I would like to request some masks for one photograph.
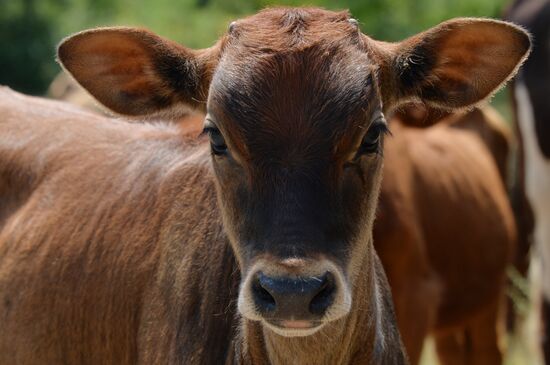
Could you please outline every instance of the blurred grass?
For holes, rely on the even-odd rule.
[[[505,87],[496,94],[491,101],[491,105],[495,107],[510,125],[513,117],[513,113],[511,103],[511,97],[509,88]]]

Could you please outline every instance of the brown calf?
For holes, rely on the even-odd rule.
[[[190,105],[207,111],[205,130],[211,143],[190,144],[176,129],[160,125],[133,125],[77,112],[64,106],[2,92],[1,109],[2,230],[0,234],[0,315],[3,331],[0,335],[0,363],[105,363],[402,364],[406,362],[394,321],[388,284],[372,243],[372,228],[381,177],[383,134],[387,127],[382,114],[402,100],[419,98],[431,105],[452,109],[466,107],[486,97],[513,74],[530,49],[529,36],[515,26],[494,20],[455,19],[398,44],[380,43],[363,35],[348,14],[314,9],[271,9],[232,24],[228,33],[213,48],[192,51],[143,30],[111,28],[82,32],[64,41],[58,50],[61,62],[92,95],[117,113],[140,116],[177,116]]]
[[[504,184],[507,178],[508,153],[511,136],[503,120],[494,109],[488,106],[463,114],[452,114],[415,105],[400,110],[390,121],[394,136],[384,146],[386,161],[381,189],[378,214],[374,227],[374,245],[387,274],[396,307],[397,322],[411,363],[418,364],[426,334],[435,334],[437,349],[444,364],[500,364],[502,360],[497,333],[499,305],[502,300],[505,271],[515,244],[515,227]],[[181,125],[188,134],[191,129],[199,130],[202,126],[194,120],[184,120]],[[444,216],[441,212],[449,212],[452,216]],[[439,122],[439,127],[428,128]]]
[[[374,226],[374,246],[380,257],[392,290],[399,329],[412,364],[418,363],[426,335],[430,333],[435,335],[437,349],[443,364],[500,364],[502,359],[497,332],[499,305],[503,298],[505,269],[515,244],[515,227],[504,184],[507,178],[508,153],[511,136],[503,120],[494,109],[488,106],[463,114],[456,114],[428,109],[415,105],[400,110],[390,121],[394,136],[384,146],[386,161],[380,196],[379,213]],[[187,133],[193,127],[196,131],[202,127],[195,120],[186,120],[181,123]],[[430,129],[436,122],[441,125]]]
[[[411,364],[418,364],[425,337],[429,333],[435,334],[437,347],[443,364],[460,362],[464,364],[500,364],[501,360],[496,329],[499,298],[503,293],[503,278],[514,242],[514,225],[503,184],[506,180],[510,135],[505,123],[495,110],[488,106],[463,114],[431,109],[415,104],[399,108],[389,123],[394,128],[394,136],[384,147],[387,161],[381,188],[379,213],[374,225],[374,244],[388,277],[396,307],[397,321]],[[197,136],[202,129],[202,119],[186,117],[179,124],[185,135]],[[421,209],[425,193],[430,195],[430,209]],[[432,155],[446,154],[445,163],[434,163]],[[452,219],[444,219],[441,212],[452,211]],[[456,196],[460,197],[460,210],[456,209]],[[469,290],[466,296],[455,294],[465,289]],[[442,260],[450,261],[458,265],[441,264]],[[420,151],[413,155],[401,151]],[[473,256],[471,247],[479,248]],[[435,229],[441,233],[436,237],[433,233]],[[429,128],[437,123],[441,124],[436,128]],[[428,128],[421,132],[416,128]],[[464,343],[467,336],[469,344]]]
[[[381,188],[378,217],[374,226],[374,242],[391,286],[400,331],[412,364],[418,363],[425,337],[429,332],[435,336],[437,350],[442,364],[500,364],[502,360],[497,341],[497,317],[502,298],[506,266],[510,259],[515,240],[515,226],[503,179],[505,174],[507,150],[507,137],[493,111],[477,109],[463,116],[452,116],[440,121],[438,125],[424,129],[407,127],[398,119],[392,120],[393,138],[386,140],[384,178]]]

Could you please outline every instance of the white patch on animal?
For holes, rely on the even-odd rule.
[[[521,134],[524,155],[526,196],[532,208],[535,221],[533,259],[540,261],[542,273],[541,283],[544,297],[550,301],[550,159],[545,158],[539,146],[536,135],[534,113],[528,90],[524,82],[520,71],[515,87],[515,91],[518,114],[518,123]]]

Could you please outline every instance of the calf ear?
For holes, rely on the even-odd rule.
[[[529,34],[521,28],[510,23],[494,20],[461,18],[445,22],[427,31],[396,44],[379,43],[378,52],[382,57],[381,78],[381,89],[386,109],[405,100],[419,100],[433,107],[449,110],[468,107],[490,96],[515,74],[530,52],[531,43]]]
[[[87,90],[99,101],[107,107],[117,113],[132,116],[159,116],[176,118],[189,111],[189,107],[201,109],[205,108],[208,87],[217,57],[218,47],[197,51],[191,50],[164,39],[146,30],[116,27],[118,28],[99,28],[78,33],[63,40],[58,48],[58,60],[67,71]]]

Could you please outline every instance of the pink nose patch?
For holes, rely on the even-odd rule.
[[[313,324],[309,321],[295,321],[288,320],[284,321],[280,322],[281,327],[292,329],[305,329],[313,327]]]

